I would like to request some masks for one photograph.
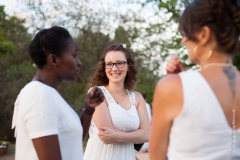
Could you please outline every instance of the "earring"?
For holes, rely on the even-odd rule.
[[[208,53],[206,58],[202,58],[197,54],[197,50],[199,46],[200,45],[196,45],[193,49],[193,53],[195,54],[198,59],[202,59],[206,60],[210,58],[212,55],[212,49],[209,49]]]
[[[199,45],[196,45],[193,50],[193,51],[196,55],[197,48],[198,50]]]
[[[201,59],[199,55],[198,57],[197,50],[199,46],[200,45],[196,45],[193,49],[193,52],[195,56],[199,59]]]
[[[205,59],[209,59],[212,55],[212,49],[209,49],[207,58]]]

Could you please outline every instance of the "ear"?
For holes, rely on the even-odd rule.
[[[58,62],[57,57],[53,54],[49,54],[47,58],[48,61],[50,65],[54,66],[58,66]]]
[[[200,32],[199,32],[198,36],[198,40],[199,40],[201,45],[205,45],[204,46],[208,44],[211,39],[211,35],[212,33],[209,27],[208,26],[204,26]]]

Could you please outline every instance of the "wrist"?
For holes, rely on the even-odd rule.
[[[117,143],[122,143],[122,139],[119,133],[120,132],[116,132],[116,137]]]
[[[95,113],[95,108],[90,107],[90,106],[85,103],[83,107],[82,112],[83,112],[89,115],[93,115],[94,111]]]

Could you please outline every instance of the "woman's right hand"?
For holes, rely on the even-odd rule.
[[[186,70],[186,69],[183,64],[179,59],[178,57],[174,55],[175,56],[173,56],[169,59],[167,63],[166,70],[167,74],[176,74]]]

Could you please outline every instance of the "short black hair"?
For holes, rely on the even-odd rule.
[[[29,53],[31,58],[39,69],[41,69],[46,63],[46,59],[47,55],[51,53],[57,56],[61,56],[62,54],[65,50],[67,48],[68,42],[72,37],[68,31],[65,28],[57,26],[53,26],[53,27],[47,29],[43,29],[38,32],[35,36],[31,42],[29,46]]]

